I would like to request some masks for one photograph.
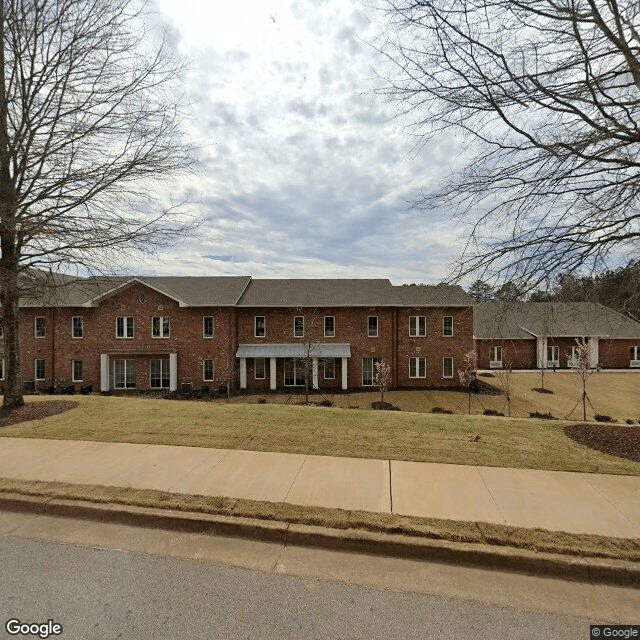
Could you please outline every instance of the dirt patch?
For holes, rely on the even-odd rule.
[[[640,462],[640,427],[622,426],[609,426],[586,424],[578,424],[565,427],[565,434],[574,441],[597,451],[615,456]]]
[[[77,402],[73,401],[44,401],[40,402],[31,402],[24,405],[7,413],[0,413],[0,427],[3,427],[23,422],[43,419],[48,417],[66,412],[79,406]]]

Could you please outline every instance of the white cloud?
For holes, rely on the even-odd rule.
[[[197,143],[203,171],[187,185],[169,185],[175,198],[189,191],[194,212],[206,221],[195,238],[145,264],[144,271],[169,274],[249,274],[257,276],[341,277],[389,277],[396,282],[436,282],[444,278],[456,248],[455,235],[442,218],[408,210],[408,202],[445,175],[457,150],[455,141],[440,141],[416,154],[388,104],[370,92],[374,84],[372,67],[382,68],[386,62],[366,43],[374,40],[378,27],[368,9],[357,0],[253,0],[240,3],[221,3],[202,0],[155,0],[161,20],[170,27],[172,45],[192,62],[183,87],[192,105],[190,131]]]

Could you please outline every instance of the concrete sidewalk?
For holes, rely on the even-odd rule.
[[[576,533],[587,533],[628,538],[640,538],[640,477],[363,459],[157,445],[12,438],[0,438],[0,477],[24,480],[36,480],[153,489],[178,493],[233,497],[296,504],[468,521],[479,521]]]

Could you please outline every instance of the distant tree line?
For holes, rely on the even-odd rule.
[[[640,321],[640,259],[630,261],[626,266],[592,275],[578,275],[572,272],[561,273],[547,290],[537,290],[529,292],[517,282],[507,282],[496,288],[481,279],[475,279],[468,291],[477,302],[494,300],[513,301],[557,301],[561,302],[578,301],[597,302]]]

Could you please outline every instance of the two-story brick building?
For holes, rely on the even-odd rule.
[[[246,276],[206,277],[93,278],[63,282],[50,293],[21,301],[20,329],[22,378],[39,390],[54,386],[93,386],[93,390],[110,391],[137,389],[175,390],[188,381],[196,390],[205,385],[213,389],[224,379],[234,388],[274,390],[303,385],[307,376],[311,387],[337,390],[373,387],[376,362],[383,359],[391,365],[391,387],[419,388],[460,386],[457,370],[464,355],[473,348],[473,300],[458,286],[393,285],[386,279],[261,280]]]

